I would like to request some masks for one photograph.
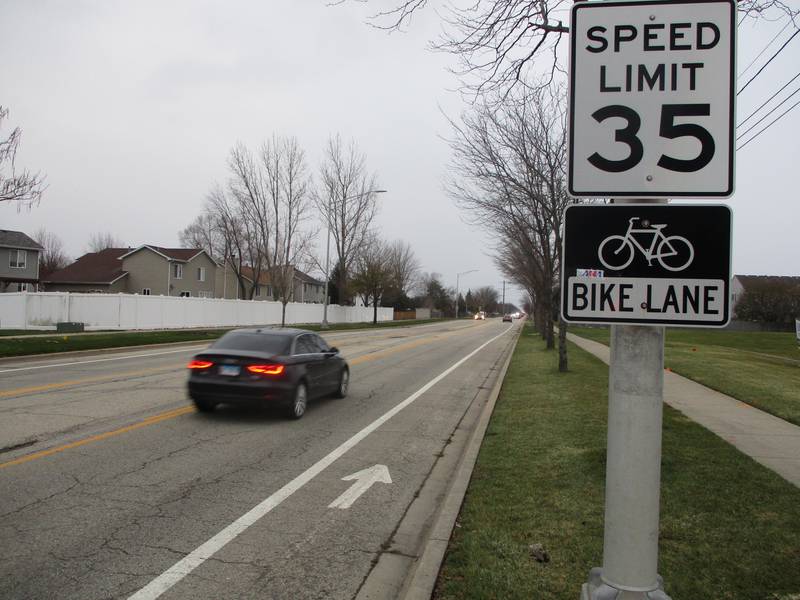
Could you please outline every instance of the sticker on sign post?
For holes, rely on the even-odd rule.
[[[730,321],[729,300],[731,229],[731,211],[726,205],[680,205],[618,204],[614,205],[574,205],[567,208],[564,217],[564,239],[562,269],[562,315],[565,321],[575,323],[637,324],[724,327]]]
[[[572,11],[570,74],[569,170],[568,189],[572,196],[631,197],[728,197],[734,192],[735,58],[736,5],[732,0],[689,1],[683,0],[652,0],[648,1],[575,2]]]

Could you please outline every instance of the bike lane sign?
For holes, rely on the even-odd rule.
[[[569,206],[565,211],[562,259],[561,311],[565,321],[573,323],[622,324],[723,327],[730,321],[731,210],[727,205],[586,204]]]

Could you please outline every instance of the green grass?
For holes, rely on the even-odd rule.
[[[25,332],[32,334],[17,338],[0,337],[0,357],[7,357],[65,352],[81,350],[93,350],[154,344],[159,344],[214,340],[231,328],[224,329],[201,329],[194,330],[118,332],[83,334],[55,334],[42,337],[33,336],[42,332]],[[412,321],[389,321],[373,325],[369,323],[351,323],[335,324],[325,331],[332,331],[394,327],[416,325],[443,321],[440,319]],[[302,328],[322,332],[320,325],[297,325]]]
[[[602,553],[607,394],[607,366],[570,344],[570,373],[558,374],[554,352],[545,352],[543,342],[527,328],[517,347],[486,436],[438,582],[434,597],[439,600],[577,599],[590,568],[602,564]],[[667,406],[664,417],[661,528],[659,572],[665,577],[667,593],[677,600],[776,600],[800,593],[800,490]],[[529,555],[529,544],[541,543],[550,555],[550,562],[538,563]]]
[[[667,329],[665,345],[665,366],[678,373],[700,383],[800,426],[800,353],[793,333],[759,332],[741,332],[706,330]],[[608,345],[609,338],[607,328],[571,327],[568,331]]]

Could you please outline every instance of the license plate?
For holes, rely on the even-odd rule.
[[[219,374],[225,376],[238,376],[240,373],[240,367],[233,365],[221,365],[219,370]]]

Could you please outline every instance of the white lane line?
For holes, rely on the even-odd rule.
[[[226,545],[305,485],[378,428],[416,400],[435,385],[487,346],[511,330],[507,329],[483,344],[430,381],[410,396],[347,440],[323,458],[215,535],[130,597],[129,600],[154,600],[171,588]]]
[[[0,374],[5,373],[39,369],[61,367],[103,362],[149,357],[184,352],[191,352],[208,347],[206,344],[201,346],[190,346],[175,350],[157,352],[141,354],[128,354],[107,358],[61,363],[50,363],[43,365],[24,367],[19,367],[2,370],[0,370]]]

